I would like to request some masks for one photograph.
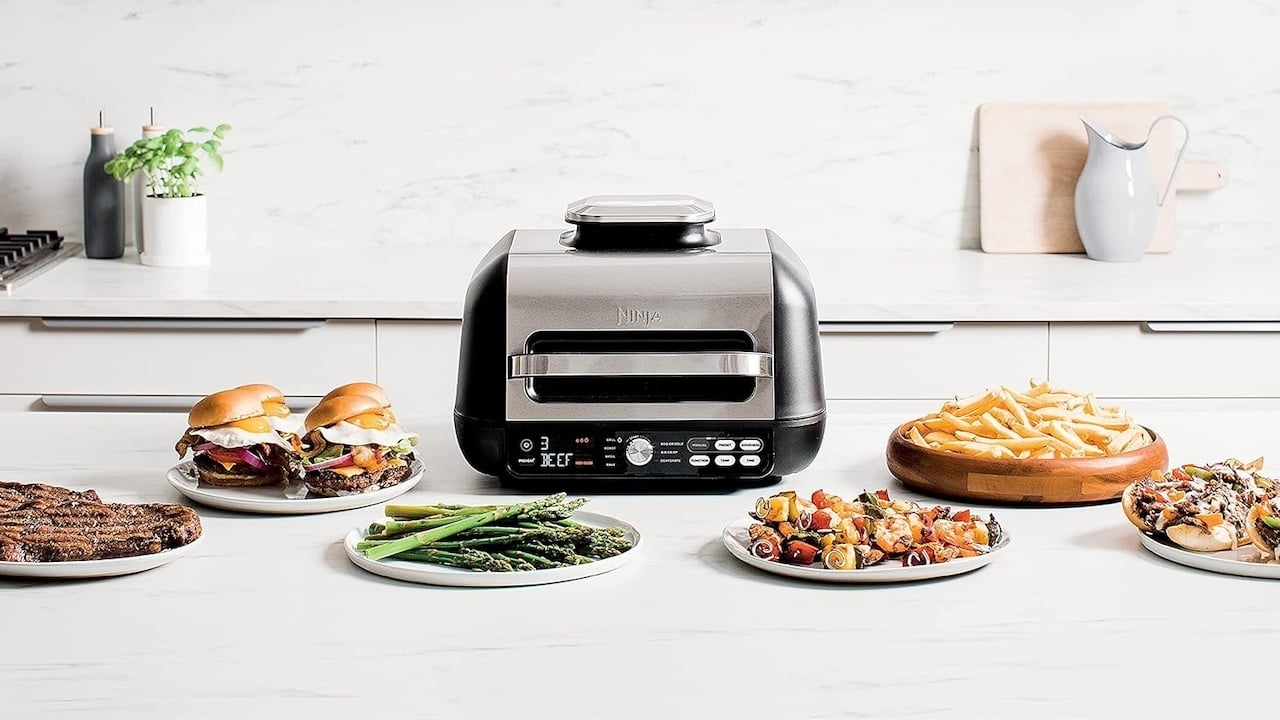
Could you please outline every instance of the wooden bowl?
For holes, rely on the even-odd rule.
[[[983,458],[923,447],[913,443],[904,435],[913,423],[906,423],[893,431],[886,448],[886,462],[891,473],[908,487],[919,492],[959,499],[1022,504],[1069,504],[1092,503],[1118,499],[1131,482],[1149,475],[1153,470],[1164,472],[1168,466],[1168,451],[1163,439],[1148,428],[1153,438],[1152,443],[1140,449],[1107,457],[1020,460]]]

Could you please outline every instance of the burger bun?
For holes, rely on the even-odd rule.
[[[214,393],[202,399],[191,408],[188,418],[188,425],[193,428],[206,428],[264,415],[260,386],[245,386]]]
[[[356,395],[369,397],[375,399],[383,409],[391,405],[385,390],[377,384],[366,382],[353,382],[335,388],[322,398],[322,402],[336,397]]]
[[[240,386],[232,390],[256,395],[261,403],[270,402],[285,403],[285,398],[283,392],[278,388],[268,384],[257,383]]]
[[[327,398],[318,403],[308,414],[305,421],[305,426],[308,433],[320,427],[332,425],[358,415],[380,411],[384,407],[377,399],[362,395],[340,395]]]

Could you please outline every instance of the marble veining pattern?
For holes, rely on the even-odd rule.
[[[7,108],[0,140],[0,223],[80,232],[80,180],[88,127],[103,108],[123,143],[135,139],[151,105],[171,125],[231,122],[226,173],[209,181],[214,248],[235,243],[312,250],[385,244],[481,250],[510,228],[555,224],[567,201],[590,193],[674,191],[706,195],[733,226],[772,226],[802,250],[945,249],[978,246],[974,109],[990,100],[1168,100],[1194,129],[1189,159],[1223,162],[1233,175],[1227,191],[1180,199],[1180,248],[1276,247],[1280,151],[1272,121],[1280,109],[1279,16],[1270,2],[1177,0],[1159,4],[1089,0],[1051,4],[998,0],[978,2],[642,1],[535,0],[521,3],[386,2],[371,6],[236,0],[64,0],[42,3],[0,0],[5,40],[0,46],[0,104]]]

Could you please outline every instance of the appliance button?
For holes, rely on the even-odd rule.
[[[739,458],[740,464],[745,467],[755,467],[760,465],[762,459],[757,455],[744,455]]]
[[[763,445],[761,439],[751,438],[740,440],[739,447],[742,451],[749,452],[757,452],[762,449]]]
[[[731,455],[719,455],[715,457],[715,465],[722,467],[728,467],[734,465],[736,461],[735,457]]]
[[[714,444],[715,451],[730,451],[734,450],[736,446],[736,442],[731,439],[717,439]]]
[[[687,441],[687,447],[690,452],[704,452],[711,449],[711,444],[709,439],[705,438],[692,438]]]
[[[643,466],[648,464],[652,460],[654,452],[652,443],[646,438],[642,436],[637,436],[628,440],[625,449],[625,455],[628,462],[635,466]]]
[[[690,465],[694,467],[704,467],[709,465],[711,461],[709,456],[700,454],[690,456],[689,461]]]
[[[534,444],[532,440],[528,438],[523,438],[520,442],[519,446],[521,451],[526,453],[532,451]]]

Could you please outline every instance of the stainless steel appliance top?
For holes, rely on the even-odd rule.
[[[565,219],[572,224],[703,224],[715,220],[714,206],[709,201],[689,195],[599,195],[587,197],[570,204],[566,211]]]
[[[521,230],[516,232],[508,256],[543,255],[563,256],[547,262],[563,262],[567,263],[586,262],[585,258],[597,258],[601,263],[620,264],[639,262],[681,265],[691,262],[719,262],[715,260],[691,260],[692,256],[719,257],[721,261],[727,260],[727,256],[760,255],[762,262],[771,263],[771,250],[766,232],[762,229],[723,229],[716,231],[720,241],[715,246],[659,249],[648,251],[628,252],[625,259],[607,250],[593,250],[570,247],[563,240],[572,236],[575,231],[539,230]]]
[[[526,386],[528,366],[509,368],[506,398],[507,420],[639,420],[734,419],[773,420],[774,398],[771,358],[773,351],[773,267],[767,232],[761,229],[720,230],[724,242],[712,248],[617,253],[568,248],[560,243],[560,230],[520,230],[513,237],[507,269],[507,359],[530,354],[529,337],[542,331],[743,331],[753,340],[751,352],[693,358],[702,364],[687,368],[689,358],[672,358],[657,354],[624,358],[555,358],[572,373],[592,376],[640,374],[745,375],[757,377],[754,394],[744,402],[539,403],[531,397]],[[617,367],[623,360],[637,366]]]

